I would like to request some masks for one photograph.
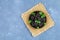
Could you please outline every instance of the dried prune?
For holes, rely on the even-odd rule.
[[[39,11],[35,11],[31,13],[29,17],[29,20],[30,24],[32,27],[38,29],[36,28],[41,28],[45,26],[43,25],[45,25],[47,20],[45,19],[47,19],[45,14],[43,13],[45,12]]]

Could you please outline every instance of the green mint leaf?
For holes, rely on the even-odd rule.
[[[43,24],[46,25],[46,23]]]
[[[35,20],[36,23],[42,23],[38,20]]]
[[[41,17],[42,18],[46,17],[45,16],[44,13]]]
[[[35,16],[35,13],[33,11],[32,14],[33,15]]]
[[[39,27],[36,28],[39,29]]]
[[[38,13],[41,15],[43,15],[43,13],[41,12]]]
[[[33,22],[31,21],[33,20],[29,20],[29,23]]]

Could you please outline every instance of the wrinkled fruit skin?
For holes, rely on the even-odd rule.
[[[41,14],[40,16],[39,12],[42,12],[42,14],[45,14],[41,11],[35,11],[33,12],[35,15],[30,14],[29,19],[30,21],[31,19],[31,23],[30,24],[32,27],[37,29],[37,27],[41,28],[44,27],[45,24],[43,23],[46,23],[46,18],[47,20],[46,16],[42,18],[41,19]],[[36,23],[35,20],[39,20],[40,22],[41,23]]]

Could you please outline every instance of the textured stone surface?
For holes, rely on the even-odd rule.
[[[0,0],[0,40],[59,40],[60,38],[60,0]],[[30,35],[30,33],[27,28],[26,28],[24,23],[20,16],[21,16],[22,13],[26,11],[30,8],[40,2],[41,2],[45,5],[45,6],[53,19],[55,22],[55,26],[52,28],[48,30],[39,36],[34,38]]]

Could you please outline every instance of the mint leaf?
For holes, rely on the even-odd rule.
[[[29,23],[33,22],[31,21],[33,20],[29,20]]]
[[[35,20],[36,23],[42,23],[38,20]]]
[[[32,14],[33,15],[35,16],[35,13],[33,11]]]
[[[43,15],[43,12],[39,12],[40,15]]]
[[[46,25],[46,23],[43,24]]]
[[[36,28],[39,29],[39,27]]]
[[[42,18],[46,17],[45,16],[44,13],[41,17]]]

